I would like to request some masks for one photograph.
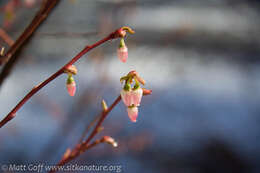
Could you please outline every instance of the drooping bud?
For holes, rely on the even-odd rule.
[[[126,106],[131,106],[132,101],[131,100],[131,91],[127,91],[123,89],[122,89],[120,93],[121,95],[122,100]]]
[[[127,46],[126,46],[123,38],[121,38],[119,47],[118,47],[117,51],[117,55],[120,61],[124,62],[124,64],[127,60],[128,56],[128,50]]]
[[[132,100],[131,104],[135,106],[140,106],[141,101],[143,93],[143,91],[141,87],[138,87],[138,88],[131,91],[131,102]]]
[[[127,107],[127,112],[129,117],[132,122],[136,122],[137,121],[138,113],[138,105],[139,107],[142,99],[143,94],[144,95],[148,95],[152,93],[152,91],[150,90],[145,89],[141,88],[140,83],[143,85],[145,84],[145,80],[140,77],[138,73],[134,70],[132,71],[130,71],[127,75],[120,78],[120,80],[121,84],[124,80],[125,81],[125,85],[123,89],[120,94],[121,94],[121,96],[122,100]],[[132,85],[133,81],[135,81],[135,84],[132,89],[131,83]]]
[[[114,140],[115,139],[109,136],[104,136],[103,139],[103,141],[107,143],[112,145],[113,147],[117,147],[118,145],[116,141]]]
[[[73,77],[71,76],[73,75],[69,75],[67,81],[66,85],[67,89],[68,92],[70,96],[74,96],[76,91],[76,84]]]
[[[135,106],[131,107],[131,106],[127,108],[128,115],[130,119],[132,122],[136,122],[137,121],[138,113],[138,108]]]
[[[131,92],[131,88],[130,84],[125,84],[125,87],[122,89],[120,93],[122,100],[126,106],[132,106]]]

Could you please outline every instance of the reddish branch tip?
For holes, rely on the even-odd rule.
[[[118,29],[114,32],[114,38],[124,38],[126,36],[127,32],[131,34],[134,34],[136,32],[129,27],[125,26],[123,27],[122,27]]]
[[[117,147],[118,145],[116,141],[114,140],[115,139],[109,136],[105,136],[100,140],[103,142],[105,142],[112,145],[113,147]]]
[[[64,154],[62,159],[66,159],[70,156],[71,152],[71,149],[69,147]]]
[[[148,95],[152,94],[152,90],[147,89],[143,88],[142,87],[143,91],[143,95]]]

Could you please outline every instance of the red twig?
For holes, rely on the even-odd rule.
[[[80,138],[78,143],[79,143],[83,142],[85,137],[86,137],[88,133],[91,128],[91,126],[92,128],[99,119],[100,117],[100,115],[99,115],[95,117],[85,129],[83,132],[81,137]]]
[[[118,96],[114,102],[105,110],[102,111],[98,117],[100,117],[95,127],[89,136],[86,140],[76,145],[72,150],[72,151],[69,149],[65,152],[62,158],[56,166],[57,169],[59,165],[60,166],[64,165],[69,162],[76,158],[87,150],[95,146],[100,143],[105,142],[105,138],[100,139],[95,141],[92,143],[89,142],[96,136],[96,135],[99,131],[99,129],[107,116],[120,101],[121,100],[121,96]],[[152,91],[152,90],[143,89],[143,94],[146,95],[150,95]],[[56,171],[55,169],[51,171],[48,173],[53,173]],[[69,153],[67,152],[68,150],[69,152]]]
[[[43,0],[40,9],[35,16],[31,22],[24,31],[15,42],[8,50],[4,56],[0,58],[0,65],[6,64],[5,65],[0,74],[0,86],[9,74],[14,66],[18,60],[20,56],[17,55],[19,55],[19,51],[24,47],[26,42],[31,38],[33,34],[48,16],[52,10],[60,1],[61,0]]]
[[[89,144],[90,142],[96,135],[99,131],[99,129],[104,121],[105,119],[114,107],[120,102],[121,98],[121,96],[118,96],[114,102],[106,109],[102,111],[98,117],[100,117],[95,127],[89,136],[86,140],[77,144],[69,154],[65,152],[64,156],[63,157],[59,162],[57,165],[58,166],[62,166],[76,158],[87,150],[100,143],[105,141],[101,139],[102,140],[97,140],[94,142],[90,144]],[[152,92],[152,90],[143,89],[143,95],[150,95]],[[50,173],[56,172],[55,171],[55,170],[50,171]]]
[[[121,98],[121,96],[118,96],[117,98],[108,109],[101,112],[100,117],[100,118],[97,123],[95,127],[89,137],[83,142],[79,144],[74,148],[69,156],[62,159],[57,165],[60,166],[65,164],[69,162],[81,154],[88,149],[88,145],[90,141],[98,132],[98,128],[100,127],[104,120],[114,107],[120,102]]]
[[[0,28],[0,37],[9,45],[7,46],[11,46],[15,43],[14,42],[10,36],[6,33],[4,29]]]
[[[87,46],[79,53],[73,58],[65,65],[61,68],[59,70],[44,81],[38,85],[33,88],[15,107],[13,109],[0,123],[0,128],[2,127],[8,122],[15,117],[16,113],[31,97],[50,82],[56,78],[60,75],[63,74],[64,70],[69,66],[73,64],[78,60],[85,54],[94,48],[106,42],[106,41],[114,39],[119,37],[120,35],[119,36],[120,29],[117,30],[109,35],[103,39],[93,44],[94,45]]]

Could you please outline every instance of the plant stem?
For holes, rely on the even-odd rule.
[[[4,41],[5,42],[6,42],[8,46],[12,46],[14,43],[14,42],[10,36],[8,35],[4,29],[0,28],[0,36]]]
[[[89,144],[90,142],[96,135],[99,131],[98,130],[101,126],[105,119],[108,115],[113,109],[121,100],[121,96],[119,95],[116,99],[107,109],[102,111],[97,117],[99,117],[99,119],[95,127],[87,139],[83,142],[81,142],[76,145],[68,156],[64,157],[60,160],[56,166],[60,166],[64,165],[69,162],[76,158],[87,150],[100,143],[101,142],[100,140],[96,140],[96,141],[90,144]],[[152,92],[152,90],[143,89],[143,95],[150,95]],[[48,173],[53,173],[56,171],[54,170],[53,170]]]
[[[77,157],[88,149],[89,149],[89,143],[95,136],[98,132],[98,128],[100,127],[104,120],[114,107],[120,102],[121,98],[121,96],[118,96],[116,99],[107,110],[101,112],[100,116],[99,116],[100,118],[97,123],[95,127],[88,138],[83,142],[79,144],[74,148],[69,156],[60,160],[60,161],[57,165],[57,166],[61,166],[64,165]]]
[[[101,115],[99,115],[95,117],[85,129],[83,132],[83,133],[78,142],[78,143],[82,143],[84,140],[84,139],[88,133],[92,126],[94,126],[97,121],[99,120],[100,116]]]
[[[93,44],[94,45],[87,46],[79,53],[73,58],[65,65],[56,72],[53,74],[43,82],[36,86],[20,101],[13,109],[0,123],[0,128],[2,127],[8,122],[15,117],[16,113],[30,98],[42,88],[52,81],[60,75],[63,74],[64,70],[69,66],[73,64],[78,60],[85,54],[94,48],[106,42],[106,41],[114,39],[118,37],[118,33],[117,35],[118,30],[115,31],[103,39]]]
[[[37,13],[31,22],[20,36],[15,42],[9,49],[5,55],[4,57],[0,58],[0,65],[6,64],[5,65],[0,74],[0,86],[1,86],[3,82],[9,74],[16,63],[20,57],[19,54],[20,50],[24,47],[26,42],[31,38],[33,34],[38,28],[42,23],[49,15],[52,10],[56,5],[56,4],[60,2],[60,0],[43,0],[42,4],[39,11]]]

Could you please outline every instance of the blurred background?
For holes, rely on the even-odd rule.
[[[260,125],[260,76],[260,1],[256,0],[98,0],[62,0],[20,53],[20,60],[0,89],[0,118],[2,119],[32,87],[45,79],[68,61],[88,44],[94,43],[119,27],[126,25],[132,27],[137,33],[126,38],[129,54],[127,63],[120,62],[115,54],[120,40],[111,41],[93,50],[76,63],[79,73],[75,76],[77,91],[73,98],[68,95],[66,89],[66,75],[61,76],[42,89],[17,113],[17,117],[0,130],[0,164],[18,164],[39,163],[54,164],[58,162],[66,149],[75,145],[86,127],[101,110],[101,100],[105,99],[109,105],[116,99],[122,87],[119,81],[120,77],[135,69],[147,82],[145,87],[153,90],[153,94],[143,98],[137,123],[131,123],[127,115],[125,106],[121,102],[110,114],[104,124],[104,129],[98,136],[107,135],[112,136],[120,145],[116,148],[103,144],[88,151],[72,162],[79,164],[100,164],[122,165],[122,172],[137,173],[212,173],[216,172],[239,173],[260,173]],[[16,40],[33,18],[42,3],[38,0],[31,4],[21,0],[12,13],[5,10],[11,0],[1,0],[0,27],[10,37],[9,44],[0,38],[0,44],[7,49]]]

